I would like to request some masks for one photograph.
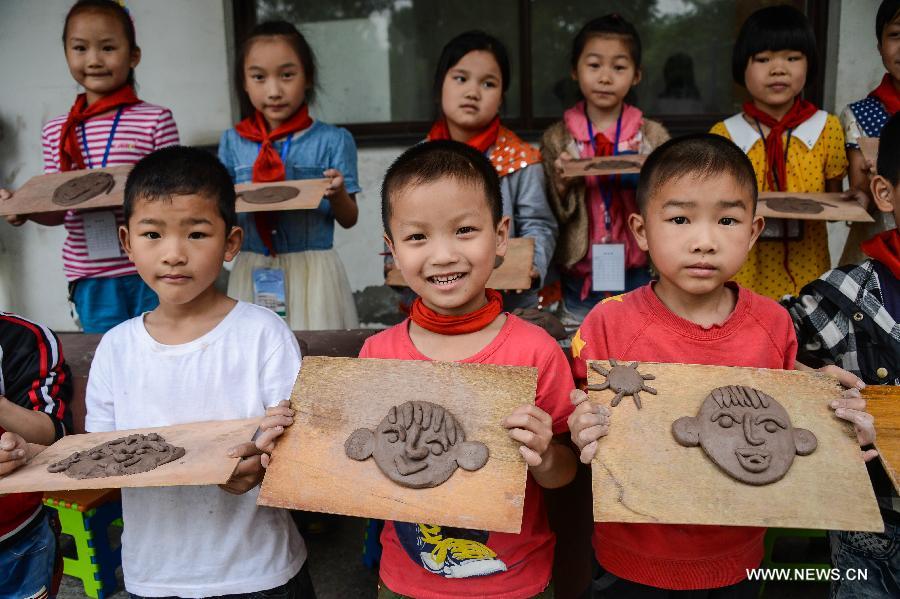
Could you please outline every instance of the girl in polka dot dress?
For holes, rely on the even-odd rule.
[[[571,55],[571,76],[577,83],[582,99],[564,113],[563,120],[552,125],[542,136],[543,161],[550,180],[549,199],[561,229],[555,261],[560,270],[564,305],[564,323],[580,323],[593,306],[605,298],[642,286],[650,280],[647,254],[640,249],[627,224],[628,215],[636,211],[635,194],[637,175],[624,175],[563,178],[564,162],[574,159],[623,154],[647,154],[670,138],[662,124],[644,118],[640,110],[624,101],[641,79],[641,41],[633,25],[618,15],[613,14],[594,19],[586,24],[574,38]],[[603,269],[617,277],[594,277],[593,252],[604,252]],[[616,288],[620,280],[624,271],[624,287]]]
[[[782,5],[765,8],[753,13],[743,25],[733,49],[732,66],[734,80],[746,88],[751,98],[737,115],[715,125],[711,131],[732,140],[747,154],[754,166],[760,191],[771,190],[801,192],[841,191],[843,177],[847,168],[843,131],[837,117],[818,109],[811,103],[800,98],[808,72],[815,72],[817,55],[814,33],[806,17],[794,8]],[[830,268],[826,225],[823,221],[776,219],[767,219],[766,229],[735,278],[739,284],[774,299],[787,295],[797,295],[802,287]]]
[[[531,273],[533,283],[530,291],[504,294],[505,309],[536,307],[538,300],[536,289],[542,287],[556,243],[557,225],[546,199],[544,172],[539,151],[501,124],[499,114],[505,92],[510,84],[510,69],[507,51],[501,42],[489,34],[479,31],[469,31],[459,35],[446,44],[439,59],[434,81],[434,97],[440,112],[428,135],[428,140],[450,139],[466,143],[484,153],[491,161],[500,176],[504,216],[511,217],[510,236],[534,238],[535,250]]]

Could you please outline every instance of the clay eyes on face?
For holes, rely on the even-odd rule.
[[[786,429],[786,424],[776,417],[767,415],[763,415],[754,417],[753,424],[761,426],[769,433],[774,433],[781,429]],[[734,424],[743,422],[743,419],[752,416],[745,414],[736,416],[725,412],[719,412],[712,416],[712,422],[718,422],[719,426],[723,428],[731,428]]]
[[[727,414],[722,414],[714,417],[712,421],[718,421],[719,425],[723,428],[729,428],[735,424],[736,420]]]

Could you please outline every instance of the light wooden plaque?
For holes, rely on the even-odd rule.
[[[608,156],[571,160],[564,163],[563,172],[563,177],[580,177],[592,175],[635,174],[639,172],[648,155],[638,154],[624,154],[620,155]]]
[[[775,218],[807,220],[874,222],[873,218],[864,207],[854,200],[846,200],[841,193],[760,192],[757,207],[757,214],[769,218]]]

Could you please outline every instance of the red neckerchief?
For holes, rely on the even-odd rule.
[[[868,256],[880,262],[889,268],[895,277],[900,278],[900,233],[896,228],[877,235],[861,244],[862,251]]]
[[[96,101],[88,107],[86,93],[79,94],[71,108],[60,132],[59,151],[59,165],[61,171],[79,170],[86,168],[77,131],[77,127],[92,117],[122,106],[132,105],[140,102],[132,86],[126,85]]]
[[[887,112],[892,116],[900,109],[900,93],[894,85],[890,74],[886,73],[878,87],[873,90],[868,96],[875,98],[881,102]]]
[[[787,191],[787,179],[784,146],[782,137],[785,132],[798,126],[814,115],[818,109],[814,104],[798,97],[788,112],[779,120],[758,108],[752,102],[748,102],[743,105],[743,113],[771,129],[765,140],[767,167],[766,176],[770,190],[777,191]]]
[[[487,300],[486,305],[468,314],[458,316],[439,314],[425,305],[421,297],[415,298],[410,311],[410,319],[419,326],[429,331],[444,335],[456,335],[474,333],[486,327],[498,317],[502,311],[502,295],[494,289],[484,289]]]
[[[483,153],[495,144],[500,130],[500,120],[498,115],[486,127],[486,128],[468,140],[466,144]],[[445,118],[442,118],[434,123],[426,138],[430,141],[439,140],[450,140],[451,138],[449,129]]]
[[[253,166],[252,182],[268,182],[285,180],[286,176],[285,166],[273,144],[274,140],[303,130],[312,125],[313,121],[309,114],[308,107],[305,103],[290,119],[271,132],[267,130],[267,124],[263,115],[258,109],[254,115],[243,120],[235,126],[235,130],[242,138],[262,144]],[[271,255],[276,256],[272,239],[272,215],[268,212],[254,212],[254,219],[258,234]]]

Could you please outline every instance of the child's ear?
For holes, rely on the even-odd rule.
[[[127,226],[121,225],[118,229],[118,233],[120,244],[130,261],[134,262],[132,251],[130,244],[130,240]]]
[[[390,236],[385,232],[383,235],[383,240],[391,254],[394,260],[395,264],[397,264],[397,259],[395,251],[393,242]]]
[[[233,226],[226,238],[226,249],[224,258],[226,262],[231,262],[237,255],[240,251],[243,239],[243,229],[238,226]]]
[[[894,212],[894,186],[884,177],[880,175],[876,175],[872,179],[870,186],[872,196],[879,210],[883,212]]]
[[[140,62],[142,54],[140,47],[136,46],[131,51],[130,61],[129,63],[131,69],[135,69]]]
[[[503,216],[497,226],[496,233],[497,237],[496,256],[503,256],[506,254],[508,247],[510,223],[510,216]]]
[[[634,236],[641,250],[645,252],[649,251],[649,247],[646,236],[646,228],[643,215],[639,213],[631,213],[628,218],[628,225]]]
[[[640,68],[636,68],[635,73],[635,77],[631,85],[631,87],[633,87],[637,86],[640,82],[642,78],[642,71]]]
[[[763,217],[755,213],[752,218],[751,229],[751,233],[752,233],[748,250],[749,251],[753,246],[758,239],[762,232],[765,226],[765,221]]]

